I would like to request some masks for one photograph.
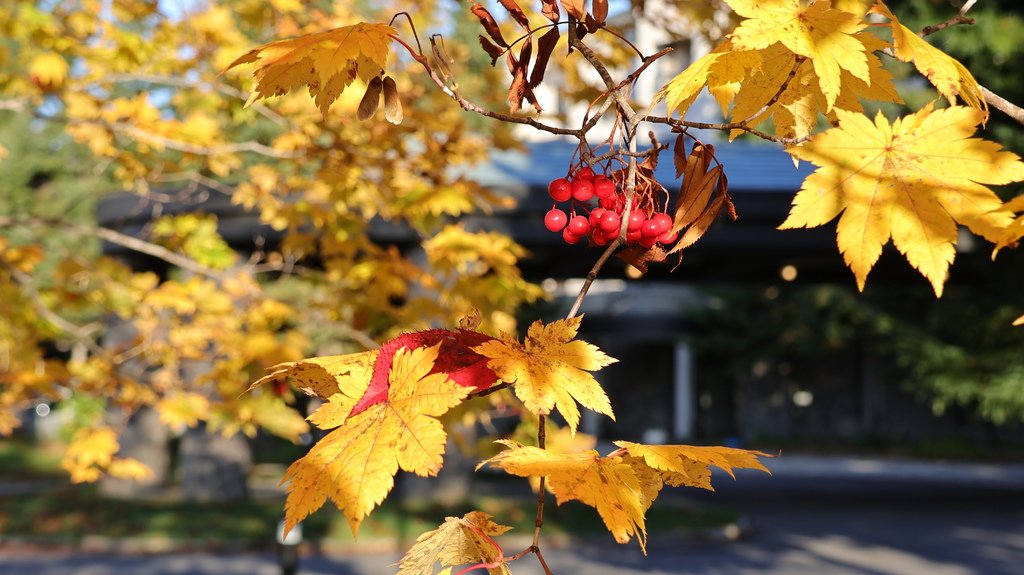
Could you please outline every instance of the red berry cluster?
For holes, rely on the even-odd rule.
[[[549,183],[549,194],[556,203],[569,201],[569,213],[555,205],[546,214],[544,220],[545,227],[552,232],[561,232],[565,243],[576,244],[587,236],[593,245],[602,246],[610,244],[619,234],[625,202],[625,195],[618,191],[615,182],[604,174],[595,174],[590,167],[581,167],[570,178],[558,178]],[[668,214],[658,211],[652,203],[639,202],[631,211],[626,230],[626,244],[649,248],[659,243],[669,245],[676,241],[678,234],[671,232],[673,220]],[[591,201],[596,198],[596,207]]]

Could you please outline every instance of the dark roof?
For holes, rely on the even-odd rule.
[[[716,156],[724,166],[728,176],[730,189],[737,192],[793,192],[799,188],[803,180],[812,170],[812,166],[803,162],[796,168],[790,158],[779,146],[763,144],[738,143],[715,145]],[[551,180],[566,176],[568,166],[573,158],[576,147],[572,142],[565,140],[530,143],[525,151],[499,151],[492,153],[490,161],[466,172],[474,179],[484,185],[498,189],[513,188],[533,188],[546,187]],[[671,189],[671,184],[675,179],[674,167],[669,153],[663,151],[656,174],[658,180]]]

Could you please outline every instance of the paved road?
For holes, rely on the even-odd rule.
[[[705,575],[1024,575],[1024,484],[1003,477],[991,481],[935,474],[929,479],[850,474],[825,478],[812,472],[791,473],[780,469],[773,479],[744,475],[735,483],[726,478],[709,500],[737,507],[750,519],[753,529],[738,542],[718,541],[674,543],[665,541],[653,542],[645,559],[634,545],[590,543],[574,550],[550,550],[545,554],[555,575],[631,575],[641,573]],[[178,555],[154,557],[43,554],[3,556],[0,551],[0,575],[275,575],[279,572],[272,555]],[[364,575],[395,572],[396,555],[365,555],[342,557],[305,557],[303,575]],[[541,575],[535,561],[528,559],[515,566],[516,575]]]

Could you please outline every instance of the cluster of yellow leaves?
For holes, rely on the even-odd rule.
[[[936,111],[931,104],[912,115],[890,122],[879,113],[873,123],[865,115],[839,111],[839,125],[788,151],[796,158],[809,161],[820,167],[805,181],[782,228],[819,226],[840,215],[837,237],[840,250],[863,290],[867,276],[889,239],[930,282],[937,296],[941,295],[949,266],[954,259],[958,223],[991,241],[999,243],[1012,219],[999,198],[984,184],[997,185],[1024,180],[1024,163],[1013,153],[1000,150],[999,144],[971,137],[984,116],[980,110],[956,106]]]
[[[424,533],[418,537],[415,543],[400,561],[398,575],[433,575],[433,566],[438,563],[443,567],[448,567],[471,564],[497,564],[502,557],[502,551],[491,538],[509,531],[510,527],[494,523],[488,514],[473,510],[462,517],[448,517],[437,529]],[[507,575],[509,571],[506,565],[502,563],[497,567],[489,569],[492,575]]]
[[[834,3],[828,0],[806,4],[797,0],[727,0],[727,4],[743,19],[734,31],[713,51],[695,62],[666,85],[657,97],[665,99],[669,108],[684,115],[705,85],[731,120],[752,126],[769,119],[774,123],[776,136],[797,141],[812,133],[822,113],[833,122],[837,120],[836,110],[862,112],[861,99],[889,102],[901,102],[889,72],[884,69],[878,54],[889,51],[902,61],[911,61],[952,104],[959,99],[987,114],[987,108],[976,81],[962,65],[904,27],[880,1],[869,12],[885,15],[891,22],[893,37],[892,43],[865,30],[868,25],[862,3]],[[734,129],[733,136],[742,132]]]
[[[635,535],[646,554],[645,514],[664,485],[698,487],[711,490],[710,466],[716,466],[733,476],[733,469],[755,469],[768,472],[757,457],[768,457],[766,453],[723,447],[700,447],[681,445],[645,445],[621,441],[615,443],[620,449],[604,457],[594,449],[572,454],[560,454],[510,441],[501,441],[508,449],[480,464],[498,467],[514,475],[526,477],[545,476],[558,504],[575,499],[596,509],[618,543],[626,543]]]
[[[731,119],[748,127],[771,118],[778,137],[800,144],[788,150],[794,158],[812,161],[819,169],[805,181],[782,228],[819,226],[842,214],[837,231],[838,246],[861,288],[889,239],[930,282],[937,296],[941,294],[954,253],[958,223],[990,241],[999,242],[1011,217],[988,186],[1024,180],[1024,167],[1013,153],[1001,151],[996,144],[970,137],[989,115],[980,87],[965,67],[902,25],[880,0],[865,13],[863,3],[834,3],[828,0],[805,4],[797,0],[726,0],[743,20],[722,44],[671,80],[660,93],[670,108],[683,115],[705,85]],[[952,105],[948,110],[934,111],[932,105],[892,123],[879,115],[873,124],[863,113],[860,98],[899,103],[891,75],[882,66],[878,53],[888,53],[915,66]],[[866,31],[868,13],[886,17],[893,35],[891,42]],[[837,127],[812,137],[822,113]],[[958,99],[970,107],[956,106]]]
[[[72,439],[66,450],[60,465],[69,473],[74,483],[95,481],[105,474],[124,479],[143,480],[151,476],[152,472],[147,466],[133,458],[115,457],[120,448],[115,430],[107,427],[79,430]]]

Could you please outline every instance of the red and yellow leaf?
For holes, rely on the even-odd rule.
[[[793,202],[791,212],[780,228],[815,227],[841,216],[837,228],[838,246],[862,290],[868,274],[890,238],[911,264],[929,280],[937,296],[941,295],[949,265],[954,259],[958,223],[993,242],[998,242],[1012,218],[996,195],[985,185],[998,185],[1024,180],[1024,165],[1014,153],[1001,150],[999,144],[971,137],[985,114],[975,108],[958,107],[936,110],[930,105],[916,113],[891,123],[879,113],[873,124],[865,115],[838,110],[839,126],[812,138],[808,143],[788,150],[794,157],[812,162],[819,168],[807,178]]]
[[[435,475],[442,465],[446,434],[441,424],[436,418],[461,402],[471,389],[457,384],[442,373],[432,373],[441,344],[432,347],[396,351],[389,374],[389,391],[386,399],[357,414],[348,416],[337,428],[316,444],[307,455],[293,463],[288,469],[283,481],[287,482],[286,529],[290,529],[330,499],[343,511],[355,535],[363,518],[388,495],[394,483],[394,477],[399,469],[425,476]],[[351,402],[355,397],[342,391],[339,402]],[[357,386],[353,394],[361,393]]]
[[[527,409],[536,414],[548,414],[557,408],[574,434],[581,417],[576,402],[599,413],[614,417],[608,397],[590,372],[595,371],[616,361],[591,344],[580,340],[573,340],[579,328],[581,316],[544,325],[539,320],[530,326],[524,344],[520,344],[516,338],[508,336],[473,347],[474,351],[488,358],[487,364],[501,380],[514,384],[514,391]]]

